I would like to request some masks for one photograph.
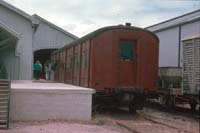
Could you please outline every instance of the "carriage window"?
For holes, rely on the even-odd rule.
[[[133,42],[127,41],[121,41],[120,44],[120,59],[123,61],[132,61],[133,60],[133,56],[134,52],[133,54],[134,49],[134,45]]]

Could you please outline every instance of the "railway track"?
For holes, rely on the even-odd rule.
[[[170,132],[179,133],[197,133],[199,130],[199,119],[194,119],[193,120],[194,116],[191,116],[174,112],[173,113],[168,111],[163,108],[157,108],[159,107],[154,105],[154,106],[148,105],[151,107],[147,107],[141,111],[138,111],[135,115],[131,113],[129,113],[128,108],[115,108],[109,107],[111,108],[106,108],[106,107],[100,110],[99,110],[97,114],[101,114],[101,119],[103,115],[104,119],[106,117],[114,123],[119,126],[126,129],[132,133],[144,133],[148,131],[150,133],[156,133],[154,132],[161,133],[165,132],[168,133],[172,133]],[[189,111],[188,109],[186,112]],[[187,113],[190,114],[192,113]]]
[[[162,105],[156,102],[148,101],[147,101],[145,105],[145,107],[150,108],[151,108],[164,112],[170,113],[175,115],[179,115],[195,119],[200,120],[200,110],[198,110],[195,112],[190,109],[191,108],[186,108],[177,106],[173,107],[170,108]]]

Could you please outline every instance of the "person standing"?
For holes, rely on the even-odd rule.
[[[44,68],[45,66],[45,76],[46,80],[50,80],[51,66],[51,64],[49,60],[47,61],[46,62]]]
[[[36,80],[39,80],[41,76],[42,70],[42,66],[40,62],[41,61],[36,61],[36,63],[34,65],[34,75],[36,76],[34,76]]]

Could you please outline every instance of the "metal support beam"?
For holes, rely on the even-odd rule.
[[[8,43],[12,41],[12,37],[8,38],[0,42],[0,48],[2,48],[9,45],[10,44]]]

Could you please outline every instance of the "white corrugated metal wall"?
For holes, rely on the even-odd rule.
[[[32,62],[33,58],[32,49],[32,40],[33,32],[32,25],[31,21],[16,13],[7,8],[6,8],[1,5],[0,6],[0,22],[6,24],[6,26],[10,28],[21,36],[17,44],[17,50],[20,50],[17,52],[20,52],[18,56],[14,55],[17,51],[12,51],[12,53],[5,53],[0,56],[4,57],[1,57],[8,66],[11,71],[11,78],[14,79],[31,79],[32,77]],[[20,56],[20,61],[19,59]]]
[[[159,65],[160,67],[169,66],[176,66],[174,67],[182,66],[182,49],[181,40],[186,39],[187,37],[187,39],[200,36],[200,12],[199,10],[199,14],[195,14],[196,16],[198,15],[199,20],[193,21],[187,23],[174,26],[173,26],[170,28],[161,27],[161,25],[159,28],[162,28],[160,29],[158,29],[158,27],[159,26],[147,28],[149,30],[154,32],[154,30],[156,30],[155,32],[157,36],[158,36],[160,41],[159,58]],[[185,21],[191,21],[187,19],[186,19]],[[183,21],[182,23],[184,23]],[[179,48],[180,46],[180,50]]]
[[[65,33],[61,31],[56,29],[50,25],[38,19],[38,20],[40,23],[34,35],[34,42],[33,49],[34,51],[42,49],[56,49],[60,48],[69,43],[75,40],[76,39],[71,37]]]
[[[177,27],[176,28],[168,29],[170,30],[163,31],[156,33],[159,38],[160,42],[159,49],[159,65],[160,67],[169,66],[178,66],[178,53],[179,37],[178,38],[179,31]]]
[[[45,20],[43,21],[34,16],[31,16],[7,3],[3,1],[0,1],[0,26],[4,25],[9,28],[2,27],[0,27],[9,32],[10,30],[17,34],[17,38],[18,38],[14,45],[16,45],[16,48],[12,50],[10,49],[5,50],[1,51],[0,56],[0,62],[2,62],[6,65],[8,70],[11,77],[11,79],[16,80],[20,79],[25,80],[30,80],[32,79],[33,69],[33,52],[40,49],[52,49],[59,48],[69,43],[77,38],[73,35],[52,24]]]

